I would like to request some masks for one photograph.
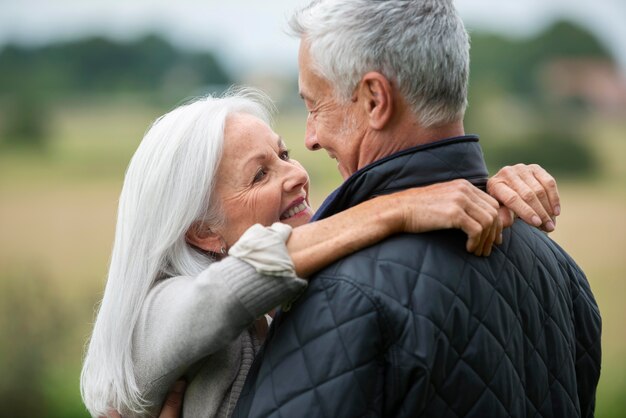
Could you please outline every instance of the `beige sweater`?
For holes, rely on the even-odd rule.
[[[306,287],[306,281],[292,277],[277,277],[261,275],[247,263],[233,257],[215,263],[196,277],[174,277],[159,281],[149,293],[133,336],[135,370],[141,392],[152,405],[150,413],[156,416],[168,390],[179,377],[185,376],[188,380],[183,409],[183,417],[227,417],[231,414],[260,343],[251,327],[255,319],[279,305],[294,298]]]

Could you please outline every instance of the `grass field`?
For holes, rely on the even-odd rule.
[[[148,124],[162,110],[125,102],[112,105],[67,104],[57,110],[51,149],[46,154],[0,153],[0,341],[0,367],[5,377],[0,385],[0,398],[12,413],[6,416],[42,416],[87,417],[80,403],[78,380],[83,345],[90,330],[94,307],[102,292],[113,235],[117,200],[125,166]],[[626,139],[620,136],[626,129],[624,124],[602,130],[594,140],[604,168],[601,178],[592,182],[573,183],[561,182],[563,214],[559,219],[553,238],[571,253],[587,274],[604,317],[602,376],[598,394],[597,416],[603,418],[624,416],[626,385],[626,305],[623,301],[626,290],[626,171],[620,159],[626,152]],[[322,152],[308,153],[302,149],[302,117],[284,117],[276,127],[293,149],[293,153],[312,173],[313,200],[316,204],[340,182],[333,163]],[[35,390],[41,401],[40,410],[31,405]]]

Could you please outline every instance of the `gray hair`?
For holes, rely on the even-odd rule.
[[[292,16],[289,23],[292,34],[307,41],[316,72],[333,86],[339,99],[347,101],[363,75],[370,71],[380,72],[397,85],[421,123],[427,127],[441,125],[462,119],[467,105],[467,85],[469,73],[469,38],[462,21],[450,0],[315,0]]]
[[[273,108],[270,99],[260,91],[249,89],[235,89],[220,98],[205,97],[179,107],[156,120],[146,134],[131,160],[126,173],[119,203],[116,232],[106,287],[85,357],[81,377],[81,392],[84,402],[92,416],[106,416],[110,409],[142,414],[147,406],[140,393],[132,364],[132,335],[149,290],[157,280],[180,275],[193,276],[207,268],[214,260],[211,256],[195,248],[186,241],[185,234],[194,223],[201,222],[214,228],[223,222],[220,204],[212,198],[217,169],[221,158],[227,115],[234,113],[245,113],[258,117],[269,124]]]

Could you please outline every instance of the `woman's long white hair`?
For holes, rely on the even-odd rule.
[[[81,377],[81,392],[83,400],[92,416],[106,416],[111,409],[142,414],[147,406],[139,391],[134,373],[132,357],[132,334],[147,295],[156,280],[181,275],[197,275],[215,260],[185,242],[185,234],[193,223],[200,221],[215,228],[222,220],[219,203],[210,200],[222,151],[226,118],[230,113],[247,113],[258,117],[269,124],[273,107],[268,97],[257,89],[232,89],[221,98],[205,97],[179,107],[156,120],[144,137],[128,166],[120,198],[115,238],[106,287],[85,357]]]

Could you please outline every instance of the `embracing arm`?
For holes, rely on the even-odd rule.
[[[295,228],[287,242],[287,246],[298,276],[305,277],[340,258],[377,242],[393,234],[403,232],[419,233],[439,229],[458,228],[464,230],[469,236],[467,247],[468,251],[475,252],[480,248],[480,256],[486,241],[491,246],[501,229],[497,222],[497,202],[465,180],[455,180],[377,197],[327,218]]]
[[[488,183],[489,196],[464,180],[456,180],[408,190],[372,199],[328,218],[295,228],[286,244],[299,277],[306,277],[344,256],[375,243],[393,234],[403,232],[417,233],[440,229],[458,228],[468,235],[467,250],[477,255],[489,255],[493,244],[499,242],[501,229],[512,224],[514,214],[530,224],[550,232],[554,229],[554,217],[560,213],[559,196],[554,179],[538,165],[518,165],[501,169]],[[505,205],[499,208],[498,200]]]
[[[234,257],[228,257],[223,260],[212,264],[196,277],[181,276],[162,280],[150,291],[134,331],[133,355],[140,391],[155,405],[160,405],[169,387],[195,362],[224,348],[229,344],[256,319],[273,308],[299,294],[306,285],[305,281],[292,277],[276,277],[259,275],[252,266]]]

